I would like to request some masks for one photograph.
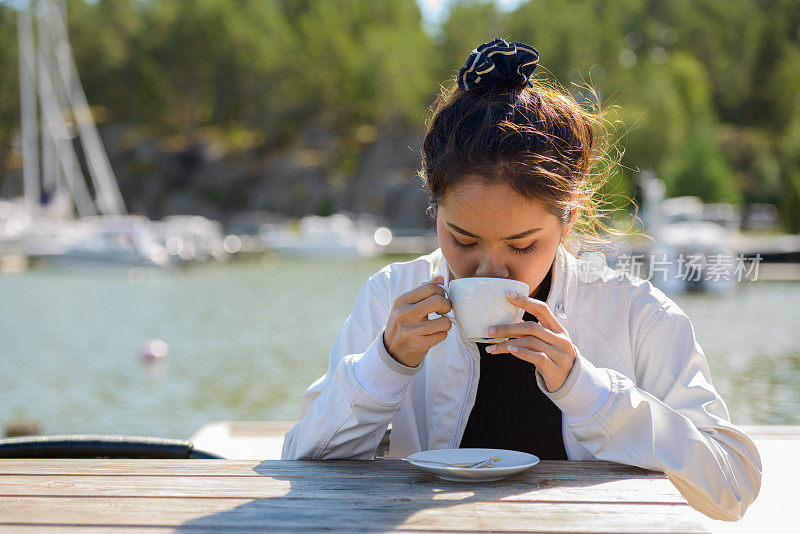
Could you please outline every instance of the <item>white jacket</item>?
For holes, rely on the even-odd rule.
[[[650,282],[576,257],[561,244],[556,255],[547,303],[568,333],[579,354],[563,387],[549,394],[537,372],[538,387],[562,410],[564,446],[569,460],[607,460],[664,472],[692,506],[715,519],[738,520],[760,491],[761,459],[752,441],[730,421],[726,405],[712,385],[707,363],[687,315]],[[395,299],[440,274],[449,282],[449,270],[440,249],[408,262],[390,264],[371,276],[358,295],[353,310],[340,331],[331,349],[328,372],[309,387],[302,399],[301,421],[286,434],[282,459],[371,459],[391,421],[390,455],[398,457],[425,450],[459,447],[477,392],[480,364],[478,346],[465,339],[458,328],[451,328],[446,339],[432,348],[418,368],[406,367],[390,357],[384,347],[382,334]]]

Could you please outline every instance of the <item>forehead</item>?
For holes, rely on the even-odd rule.
[[[490,231],[496,230],[506,235],[536,227],[546,227],[558,222],[556,217],[546,211],[540,202],[524,197],[505,184],[501,183],[489,183],[479,179],[465,181],[449,189],[439,204],[439,213],[445,220],[465,229],[481,234],[478,225]]]

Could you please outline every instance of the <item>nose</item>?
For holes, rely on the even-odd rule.
[[[481,259],[476,270],[475,276],[480,277],[508,278],[510,273],[507,267],[500,257],[492,252],[488,252]]]

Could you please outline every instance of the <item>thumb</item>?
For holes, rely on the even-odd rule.
[[[444,277],[441,275],[437,275],[429,281],[434,284],[439,285],[444,283]]]

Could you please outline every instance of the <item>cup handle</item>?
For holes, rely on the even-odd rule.
[[[454,324],[461,330],[463,330],[462,326],[459,323],[455,317],[454,309],[450,309],[452,310],[446,314],[442,315],[437,313],[437,315],[444,316],[448,317],[452,322]],[[447,287],[442,286],[445,292],[446,298],[450,300],[449,292]]]

